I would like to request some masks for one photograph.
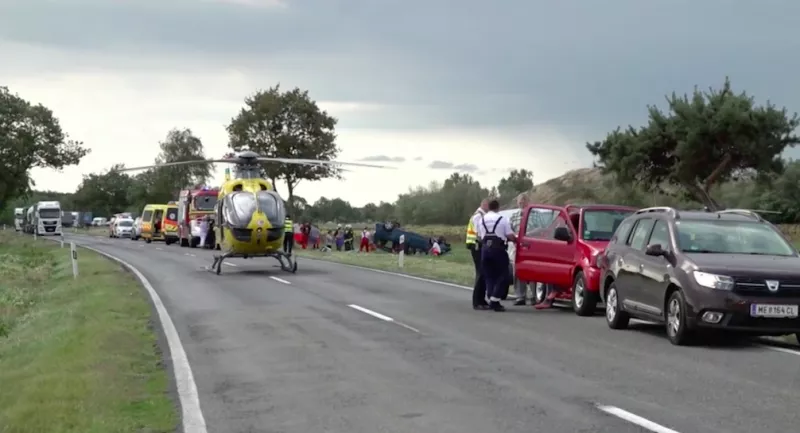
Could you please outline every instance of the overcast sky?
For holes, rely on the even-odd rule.
[[[616,126],[644,122],[646,104],[663,104],[665,93],[691,91],[694,85],[718,87],[728,74],[736,88],[800,111],[800,26],[800,0],[735,1],[731,0],[494,0],[112,0],[0,0],[0,83],[32,102],[40,102],[53,109],[67,132],[93,149],[80,165],[60,172],[35,170],[36,188],[72,191],[86,173],[103,170],[118,162],[139,166],[151,162],[169,128],[191,128],[205,143],[207,156],[220,157],[227,149],[225,126],[241,107],[244,96],[277,83],[308,89],[321,106],[340,120],[337,130],[342,160],[389,160],[400,169],[391,172],[360,168],[344,180],[301,184],[296,193],[312,201],[321,196],[342,197],[356,204],[393,199],[410,187],[445,178],[455,169],[471,173],[486,185],[495,184],[510,167],[533,169],[537,184],[571,169],[592,165],[584,142],[599,139]]]

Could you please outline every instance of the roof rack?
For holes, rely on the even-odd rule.
[[[669,213],[672,218],[679,219],[680,216],[677,210],[671,207],[661,206],[663,207],[654,207],[644,208],[637,211],[636,210],[636,214],[648,213],[653,212],[665,212]]]
[[[718,214],[735,214],[744,216],[748,216],[753,218],[760,222],[764,219],[756,212],[752,210],[748,209],[726,209],[715,212]]]

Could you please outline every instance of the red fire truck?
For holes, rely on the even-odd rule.
[[[194,248],[198,246],[200,242],[200,224],[203,217],[208,216],[214,217],[214,212],[219,192],[219,188],[214,188],[203,185],[198,185],[190,189],[180,191],[178,207],[179,233],[180,246]]]

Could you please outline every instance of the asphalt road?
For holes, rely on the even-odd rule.
[[[467,290],[330,263],[300,259],[297,275],[281,272],[274,260],[230,260],[219,277],[202,269],[210,262],[211,251],[68,234],[68,239],[105,251],[131,263],[144,273],[162,298],[176,326],[191,364],[209,432],[481,433],[485,432],[568,433],[580,432],[737,433],[797,432],[800,419],[800,353],[747,343],[709,347],[674,347],[666,340],[660,327],[640,323],[627,331],[611,331],[602,316],[581,319],[569,311],[535,311],[529,307],[509,307],[508,313],[473,312]]]

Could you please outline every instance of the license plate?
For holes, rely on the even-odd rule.
[[[786,318],[798,318],[798,305],[786,305],[764,304],[751,304],[750,309],[750,313],[752,317]]]

